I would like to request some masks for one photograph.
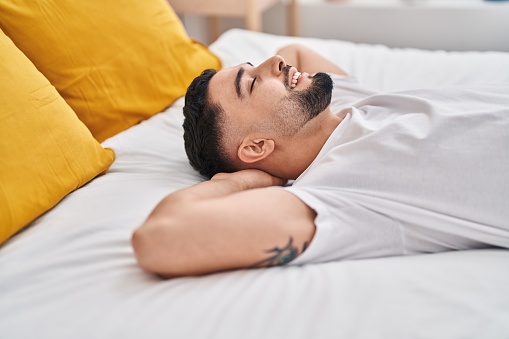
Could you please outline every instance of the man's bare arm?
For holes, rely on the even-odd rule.
[[[161,201],[143,225],[134,232],[132,242],[139,265],[146,271],[165,276],[199,275],[214,272],[242,268],[271,266],[285,264],[300,254],[311,240],[315,230],[314,224],[315,212],[294,195],[282,189],[268,187],[283,184],[282,180],[256,170],[246,170],[229,174],[217,175],[210,180],[171,194]]]
[[[335,64],[321,55],[307,47],[299,44],[294,44],[283,47],[276,53],[282,56],[285,60],[287,64],[294,66],[301,72],[306,72],[310,74],[314,74],[318,72],[323,72],[341,75],[348,75],[345,71]]]

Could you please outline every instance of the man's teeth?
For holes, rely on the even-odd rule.
[[[290,86],[292,89],[295,88],[295,87],[297,83],[298,78],[300,77],[301,73],[297,71],[297,73],[296,71],[292,77],[291,86]]]

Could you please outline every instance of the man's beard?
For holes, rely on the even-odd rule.
[[[310,120],[318,115],[322,112],[330,105],[333,86],[333,82],[330,76],[325,73],[320,72],[310,77],[312,81],[311,85],[304,91],[300,91],[291,90],[290,96],[290,100],[294,100],[298,102],[304,112],[306,112]],[[286,86],[288,86],[288,81],[286,81]]]
[[[317,116],[322,112],[330,105],[333,86],[333,82],[330,76],[325,73],[317,73],[313,76],[310,76],[312,83],[308,88],[302,91],[298,91],[290,88],[289,81],[289,70],[291,66],[286,66],[284,70],[285,80],[285,86],[289,92],[287,96],[283,98],[274,113],[277,118],[276,125],[279,133],[289,136],[293,135],[299,131],[305,124]]]

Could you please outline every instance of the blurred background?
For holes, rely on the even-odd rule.
[[[509,51],[509,1],[502,0],[317,0],[168,0],[182,20],[190,36],[206,44],[210,44],[223,32],[231,28],[242,28],[280,35],[297,35],[306,37],[329,38],[344,40],[360,43],[383,44],[391,47],[418,48],[434,50],[461,51],[471,50],[486,51]]]

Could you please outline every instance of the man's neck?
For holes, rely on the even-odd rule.
[[[291,138],[287,140],[279,146],[269,166],[268,171],[273,175],[288,179],[295,179],[303,173],[315,159],[330,136],[343,119],[345,114],[339,115],[333,114],[328,108],[327,110],[309,122],[301,131]]]

